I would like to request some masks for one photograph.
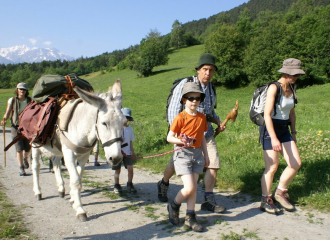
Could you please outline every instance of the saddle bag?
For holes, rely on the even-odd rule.
[[[44,102],[40,103],[34,102],[36,101],[31,101],[19,115],[19,126],[17,130],[17,136],[13,140],[4,150],[6,151],[14,144],[18,141],[25,138],[29,140],[31,145],[33,141],[42,145],[46,144],[47,138],[51,136],[53,131],[55,122],[57,118],[58,107],[57,103],[57,99],[52,97],[48,97]]]

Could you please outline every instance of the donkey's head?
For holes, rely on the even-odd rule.
[[[104,96],[97,96],[93,94],[88,94],[88,96],[79,93],[80,90],[76,91],[79,96],[86,102],[92,105],[98,109],[97,119],[96,124],[96,131],[103,148],[105,152],[106,161],[110,164],[116,166],[122,162],[123,156],[121,152],[121,137],[123,126],[126,120],[124,116],[121,111],[122,97],[122,92],[120,80],[117,80],[109,91],[106,97]]]

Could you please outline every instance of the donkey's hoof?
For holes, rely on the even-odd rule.
[[[42,200],[42,194],[37,194],[36,197],[38,201]]]
[[[64,198],[65,196],[65,192],[58,192],[59,196],[59,197]]]
[[[78,219],[82,222],[84,222],[88,220],[87,215],[88,214],[85,213],[77,215],[77,219]]]

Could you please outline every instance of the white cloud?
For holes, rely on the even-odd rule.
[[[46,41],[44,42],[43,43],[43,44],[48,46],[52,45],[52,42],[50,41]]]
[[[35,38],[30,38],[29,41],[33,44],[31,45],[35,45],[37,41]]]

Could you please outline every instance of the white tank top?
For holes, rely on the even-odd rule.
[[[294,102],[293,95],[292,96],[288,98],[282,95],[281,94],[280,103],[281,104],[275,104],[276,110],[276,114],[277,115],[273,116],[274,112],[274,110],[272,111],[271,116],[274,119],[284,120],[288,120],[289,119],[289,115],[291,110],[294,106]]]

